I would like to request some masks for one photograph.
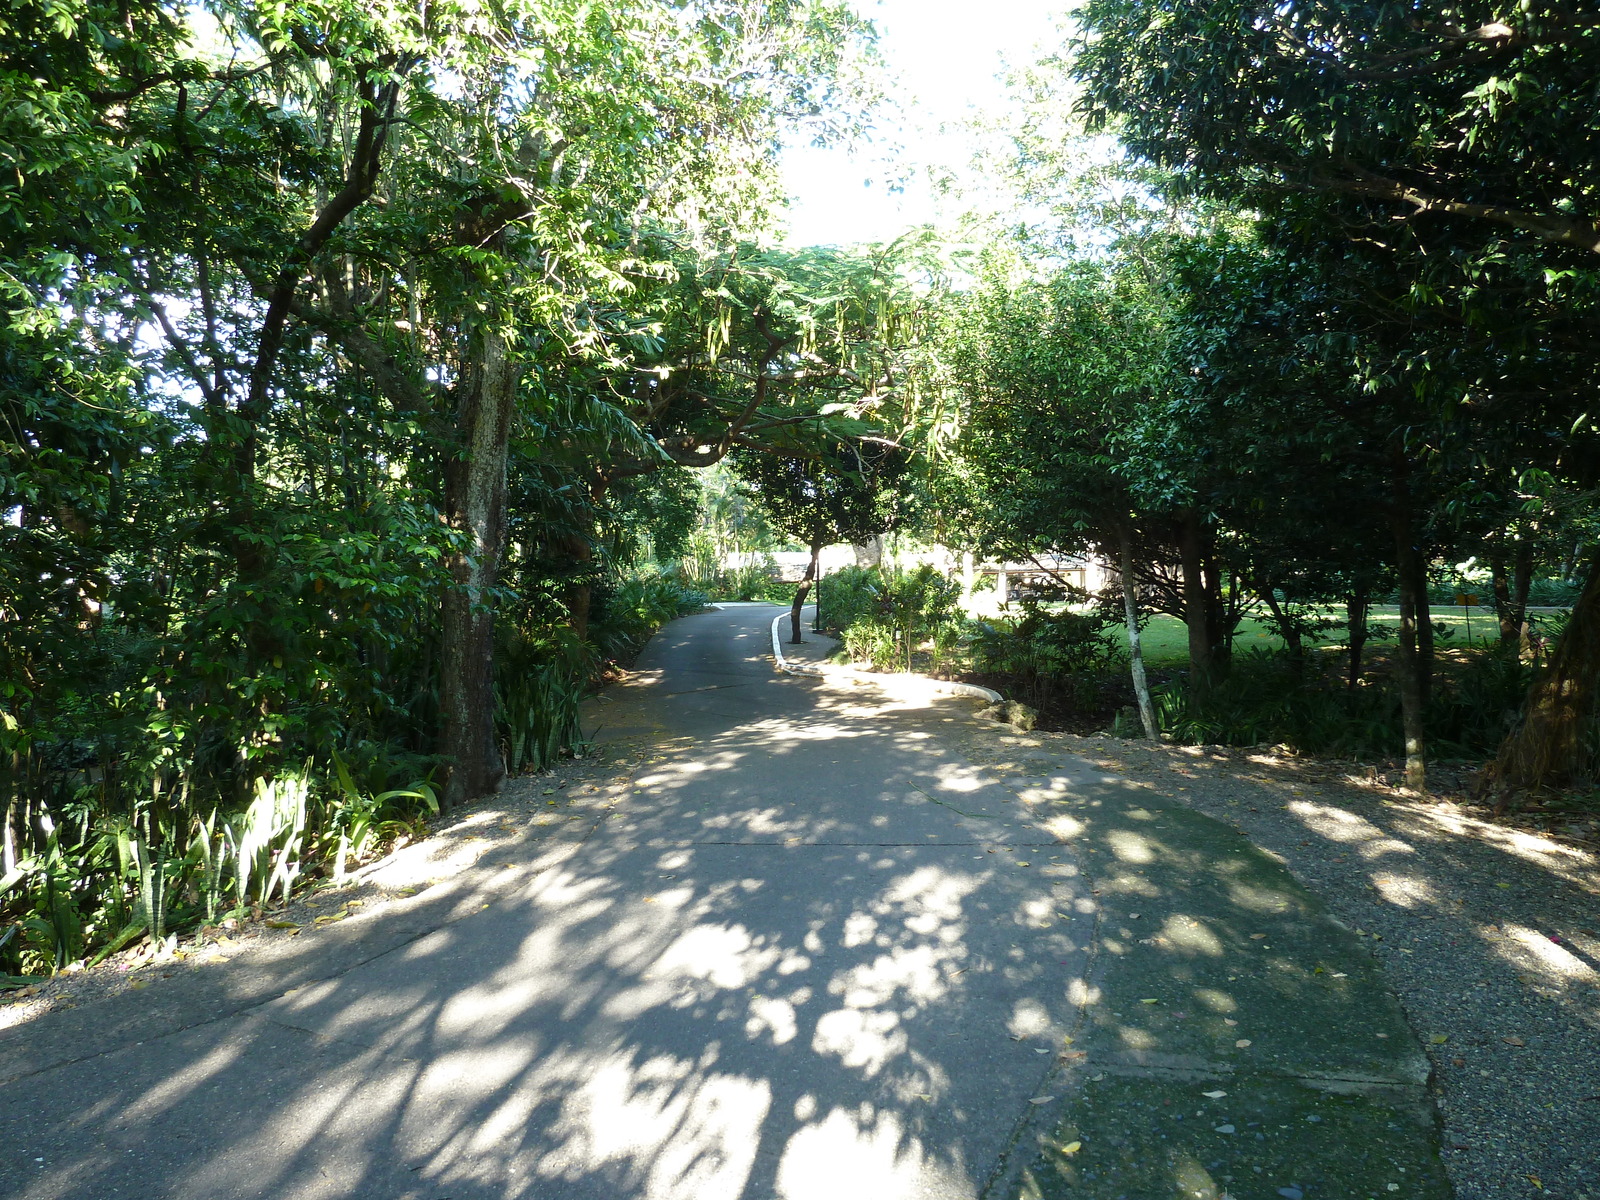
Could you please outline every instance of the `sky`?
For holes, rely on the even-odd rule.
[[[924,168],[931,165],[962,166],[969,154],[969,141],[950,127],[981,110],[995,111],[1004,105],[1006,90],[999,77],[1009,65],[1023,66],[1059,46],[1058,15],[1064,6],[1059,0],[857,0],[857,10],[878,23],[881,51],[898,83],[899,115],[887,110],[880,121],[880,142],[854,149],[790,146],[782,157],[783,177],[791,199],[788,217],[789,242],[803,246],[889,240],[913,226],[938,219],[938,200]],[[903,177],[904,191],[891,188],[896,177]],[[904,149],[886,162],[895,142]]]

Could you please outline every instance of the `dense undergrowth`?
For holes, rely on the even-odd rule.
[[[983,683],[1038,709],[1040,728],[1086,732],[1108,728],[1121,736],[1140,736],[1124,644],[1108,613],[1098,610],[1082,612],[1030,601],[1021,602],[1016,615],[976,621],[961,614],[958,585],[927,566],[911,571],[850,568],[829,576],[822,591],[821,624],[839,633],[848,658],[892,670],[918,669]],[[1401,739],[1400,700],[1389,653],[1370,654],[1366,668],[1352,685],[1345,650],[1309,641],[1300,655],[1283,648],[1256,648],[1234,655],[1218,679],[1202,693],[1191,687],[1187,670],[1157,665],[1152,671],[1153,698],[1161,734],[1179,743],[1234,745],[1283,744],[1308,754],[1370,760],[1388,759]],[[1516,720],[1537,665],[1496,648],[1441,650],[1425,710],[1429,742],[1443,757],[1482,759],[1492,754]]]
[[[709,547],[698,547],[702,552],[685,558],[677,567],[677,576],[685,587],[704,593],[711,599],[732,601],[789,603],[793,598],[794,584],[782,581],[776,563],[770,554],[762,555],[754,561],[735,567],[723,567]]]
[[[110,692],[71,691],[21,709],[26,725],[8,712],[0,732],[0,776],[9,797],[0,885],[0,981],[19,982],[85,961],[92,963],[144,938],[157,943],[190,925],[269,909],[312,880],[335,878],[403,836],[412,836],[439,807],[438,756],[426,751],[438,699],[424,682],[408,693],[392,686],[407,679],[390,659],[390,693],[363,709],[283,710],[275,744],[259,743],[254,754],[226,746],[222,713],[164,695],[152,678],[160,657],[152,640],[146,676],[139,678],[140,657],[117,630],[106,630],[106,662],[117,670]],[[666,621],[704,606],[705,595],[661,574],[642,572],[597,587],[588,639],[561,626],[503,623],[497,649],[495,735],[509,774],[538,769],[583,746],[578,705],[609,662],[628,659]]]

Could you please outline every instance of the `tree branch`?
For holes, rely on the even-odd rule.
[[[1340,164],[1347,177],[1313,173],[1310,183],[1313,188],[1395,201],[1410,205],[1420,213],[1440,212],[1479,219],[1532,234],[1541,240],[1574,247],[1600,255],[1600,227],[1594,223],[1537,213],[1505,206],[1447,199],[1376,174],[1347,161]]]
[[[267,297],[268,303],[244,409],[247,420],[256,421],[267,407],[267,390],[282,346],[291,307],[300,283],[312,259],[319,253],[346,218],[372,196],[381,168],[381,158],[401,85],[397,76],[375,87],[369,74],[357,84],[361,105],[360,123],[344,186],[327,204],[299,240],[276,275]],[[410,64],[386,64],[402,73]]]

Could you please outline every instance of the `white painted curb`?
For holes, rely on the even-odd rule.
[[[777,670],[782,673],[828,678],[840,678],[892,688],[898,685],[916,685],[917,690],[939,694],[972,697],[996,703],[1003,699],[998,692],[982,686],[934,679],[914,673],[884,673],[865,671],[854,667],[794,661],[785,656],[779,631],[780,624],[790,616],[780,612],[771,625],[772,650]]]

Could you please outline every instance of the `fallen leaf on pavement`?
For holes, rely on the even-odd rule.
[[[1219,1099],[1226,1096],[1227,1092],[1221,1089],[1203,1092],[1202,1095],[1208,1098],[1215,1099]]]
[[[1074,1141],[1061,1148],[1061,1154],[1065,1156],[1070,1156],[1079,1152],[1082,1147],[1081,1141]]]
[[[1252,1045],[1252,1041],[1249,1039],[1238,1039],[1235,1043],[1236,1048],[1247,1048]]]
[[[1521,1047],[1526,1045],[1525,1041],[1519,1037],[1514,1035],[1504,1036],[1501,1040],[1509,1045]]]
[[[1054,1101],[1055,1096],[1042,1096],[1030,1098],[1029,1103],[1036,1105],[1042,1105]]]

